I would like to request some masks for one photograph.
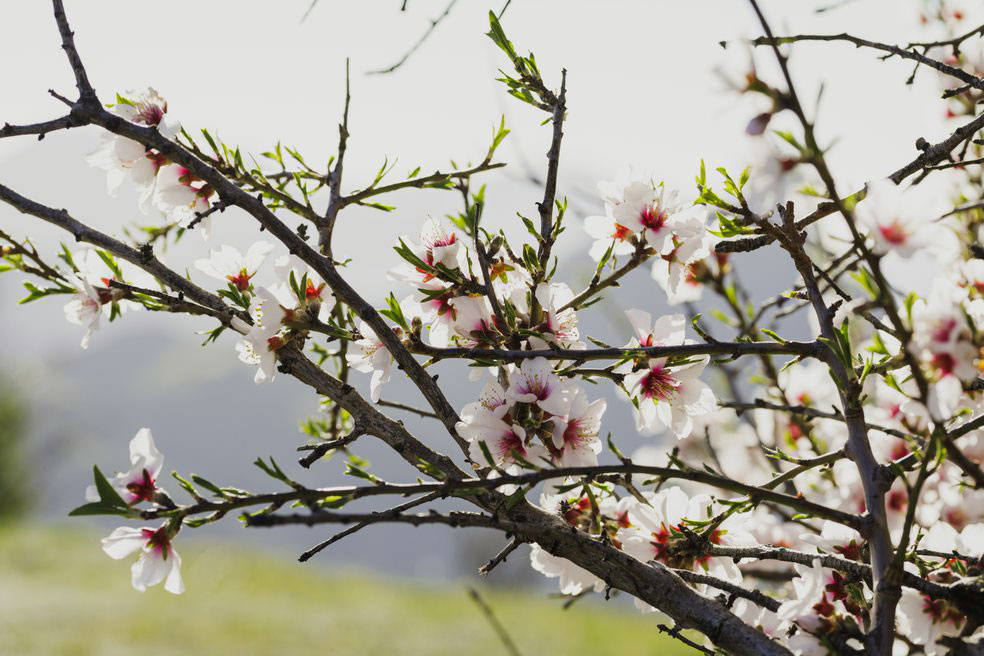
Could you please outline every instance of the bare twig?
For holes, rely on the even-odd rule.
[[[510,656],[520,656],[520,652],[515,643],[504,627],[499,621],[491,608],[483,599],[476,588],[469,586],[467,589],[470,597],[478,607],[488,622]]]
[[[437,17],[431,20],[431,24],[421,36],[402,57],[393,64],[385,68],[367,71],[366,75],[373,75],[388,74],[393,72],[402,66],[423,44],[437,27],[447,16],[458,0],[451,0],[442,13]]]

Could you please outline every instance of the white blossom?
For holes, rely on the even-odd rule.
[[[159,489],[157,483],[164,461],[163,455],[157,448],[149,428],[141,428],[129,443],[130,469],[115,476],[109,482],[129,505],[134,505],[144,502],[152,502]],[[84,494],[88,502],[97,502],[101,499],[95,486],[89,486]]]
[[[371,327],[363,321],[359,322],[359,331],[363,338],[352,343],[354,350],[350,349],[346,356],[349,365],[357,371],[371,374],[370,383],[370,397],[374,403],[379,401],[382,385],[390,380],[393,361],[393,357],[382,341]]]
[[[103,551],[112,558],[118,560],[139,552],[139,557],[131,569],[133,587],[141,592],[163,581],[165,590],[174,594],[184,593],[184,585],[180,574],[181,558],[171,544],[171,538],[166,524],[156,529],[145,527],[141,528],[119,527],[102,540]]]

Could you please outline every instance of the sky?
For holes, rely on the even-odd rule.
[[[528,182],[530,174],[542,176],[550,133],[537,112],[507,96],[495,78],[505,59],[486,36],[488,11],[502,4],[460,0],[409,61],[390,75],[365,74],[395,63],[446,6],[444,1],[411,0],[403,13],[398,0],[351,2],[321,0],[303,23],[307,2],[232,1],[148,3],[66,1],[66,6],[89,77],[104,100],[125,89],[153,86],[169,101],[169,111],[191,132],[205,127],[249,152],[268,150],[280,140],[322,166],[335,150],[344,94],[346,59],[351,69],[352,100],[345,186],[349,191],[369,183],[384,160],[395,163],[394,180],[421,165],[423,173],[482,158],[501,116],[512,131],[498,156],[510,166],[489,176],[485,222],[517,235],[516,212],[533,215],[542,191]],[[737,171],[753,160],[758,145],[743,127],[762,108],[725,90],[717,70],[742,71],[749,57],[739,40],[760,33],[748,5],[731,0],[671,1],[514,0],[503,18],[503,28],[521,51],[532,49],[548,83],[558,85],[560,68],[567,69],[568,107],[558,189],[572,200],[572,225],[558,245],[562,277],[578,289],[593,273],[580,220],[601,210],[595,185],[627,166],[654,174],[690,197],[700,161]],[[299,440],[295,421],[315,408],[310,392],[282,379],[259,391],[251,382],[252,372],[236,360],[231,339],[204,350],[194,332],[211,326],[195,319],[134,315],[97,333],[88,352],[78,349],[80,330],[64,321],[60,301],[13,306],[21,291],[17,273],[0,276],[0,354],[36,410],[33,449],[56,474],[46,475],[42,509],[54,518],[73,506],[94,456],[123,465],[126,441],[141,425],[152,424],[171,467],[196,468],[263,485],[247,463],[270,452],[289,462]],[[915,158],[917,137],[935,142],[947,134],[935,79],[923,71],[906,87],[912,66],[843,44],[802,44],[793,49],[791,64],[798,88],[816,122],[839,183],[851,191]],[[122,226],[154,219],[140,215],[131,189],[109,198],[103,172],[88,167],[83,158],[98,142],[96,127],[49,134],[47,139],[0,139],[0,182],[47,205],[68,208],[77,218],[119,236]],[[6,0],[0,45],[0,122],[27,123],[59,116],[64,110],[47,89],[69,95],[75,90],[47,2]],[[395,213],[354,208],[341,215],[334,249],[352,259],[351,275],[359,291],[377,303],[391,286],[384,272],[399,261],[391,248],[400,234],[416,235],[424,218],[456,210],[457,198],[440,191],[407,192],[392,197]],[[817,2],[762,2],[777,33],[850,31],[867,38],[902,42],[919,37],[918,2],[858,0],[817,15]],[[586,332],[616,341],[625,335],[618,308],[634,305],[658,313],[668,310],[658,289],[641,270],[614,297],[608,311],[581,318]],[[789,266],[774,256],[760,253],[737,261],[757,298],[782,291],[793,284]],[[259,236],[246,216],[230,210],[217,218],[214,241],[244,248]],[[354,540],[328,559],[398,571],[387,549]],[[0,226],[50,249],[62,236],[0,206]],[[207,254],[208,246],[194,233],[164,256],[181,270]],[[402,538],[424,549],[421,573],[440,572],[430,536],[412,532]],[[628,404],[612,402],[612,426],[630,432]],[[456,407],[473,399],[479,390],[466,385],[450,394]],[[770,57],[757,53],[761,74],[776,80]],[[394,398],[414,402],[414,390],[395,382]],[[385,474],[409,476],[401,470],[385,470],[383,452],[370,449]],[[290,546],[313,539],[294,533]]]

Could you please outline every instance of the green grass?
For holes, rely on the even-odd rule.
[[[176,656],[180,655],[373,656],[508,656],[461,583],[429,586],[388,582],[374,576],[336,573],[266,553],[250,551],[224,543],[181,549],[187,593],[176,597],[156,587],[141,595],[129,586],[129,563],[111,560],[100,551],[97,535],[69,527],[30,526],[0,526],[0,653],[4,656]],[[657,618],[584,600],[564,612],[559,602],[534,593],[493,589],[476,578],[475,585],[509,631],[523,656],[581,655],[664,656],[694,652],[657,632]]]

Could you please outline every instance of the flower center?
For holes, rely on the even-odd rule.
[[[955,627],[959,628],[963,621],[961,614],[953,608],[943,599],[933,599],[928,595],[924,595],[923,612],[932,619],[933,624],[944,624],[948,622],[952,623]]]
[[[140,113],[140,118],[148,125],[154,126],[159,125],[163,118],[164,112],[162,108],[156,105],[146,105]]]
[[[235,275],[230,275],[226,278],[240,291],[246,291],[250,286],[250,280],[253,274],[248,273],[245,269],[241,269],[239,273]]]
[[[931,364],[935,369],[939,371],[942,376],[946,376],[952,374],[955,368],[956,364],[953,356],[948,353],[937,353],[932,356]]]
[[[321,295],[327,283],[322,283],[321,285],[315,286],[312,281],[308,279],[305,291],[305,298],[308,302],[314,299],[321,299]]]
[[[676,395],[677,381],[675,381],[670,371],[661,366],[655,366],[646,374],[641,383],[642,392],[644,398],[660,400],[669,400]]]
[[[898,220],[894,220],[890,224],[882,226],[878,228],[883,238],[888,242],[894,245],[904,245],[909,237],[908,233]]]
[[[668,217],[667,213],[654,206],[648,205],[641,210],[639,218],[640,223],[646,228],[656,232],[660,231],[663,227]]]
[[[166,560],[171,551],[170,540],[167,534],[165,525],[156,530],[146,529],[142,529],[142,533],[147,542],[147,547],[153,552],[159,555]]]
[[[127,484],[126,488],[133,497],[130,502],[133,505],[145,501],[152,501],[156,491],[155,481],[148,470],[144,467],[140,478]]]
[[[526,450],[522,440],[515,432],[511,431],[502,435],[498,441],[499,459],[503,461],[513,461],[512,452],[514,451],[524,458],[526,457]]]
[[[939,342],[948,342],[957,323],[955,319],[951,317],[938,321],[931,334],[932,340]]]

